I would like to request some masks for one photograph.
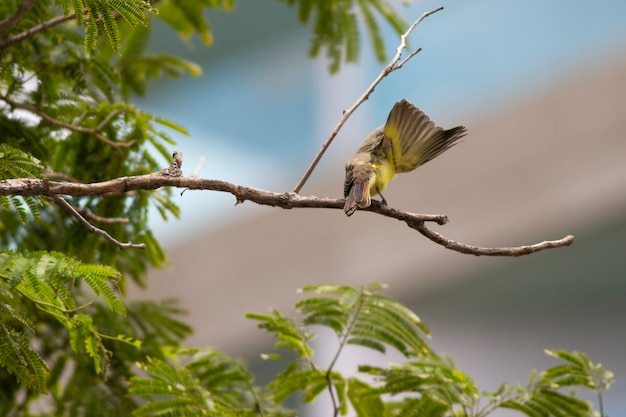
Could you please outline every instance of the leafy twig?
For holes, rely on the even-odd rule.
[[[417,19],[401,37],[401,42],[397,49],[394,57],[362,95],[349,109],[344,112],[340,120],[322,146],[320,150],[305,173],[292,192],[299,193],[326,151],[336,136],[347,120],[352,114],[369,96],[383,79],[392,72],[402,67],[405,63],[419,52],[421,48],[411,53],[402,61],[398,64],[403,50],[407,47],[406,39],[419,23],[428,16],[444,8],[440,7],[432,11],[425,13]]]
[[[1,97],[1,99],[11,106],[29,111],[52,125],[64,128],[74,132],[83,133],[92,135],[101,141],[115,148],[129,147],[133,145],[135,141],[123,142],[116,142],[109,139],[102,135],[100,132],[112,118],[119,114],[119,110],[115,110],[108,114],[98,126],[94,128],[88,128],[64,122],[56,119],[34,106],[28,104],[17,102],[7,97]]]

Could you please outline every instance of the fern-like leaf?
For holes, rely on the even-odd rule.
[[[376,417],[386,415],[385,411],[386,409],[385,404],[382,400],[380,395],[371,395],[372,386],[356,378],[350,378],[349,381],[348,397],[351,405],[358,417]],[[400,415],[405,416],[405,414],[398,414]]]
[[[428,330],[418,317],[411,310],[392,299],[377,292],[384,287],[373,283],[367,290],[358,291],[350,287],[344,286],[320,285],[303,288],[301,292],[314,292],[325,296],[308,298],[296,304],[299,311],[305,315],[303,322],[307,325],[317,324],[332,328],[340,339],[345,339],[348,344],[355,344],[370,348],[385,353],[385,345],[392,346],[406,356],[420,356],[423,352],[425,345],[420,332],[427,336]]]
[[[43,165],[35,158],[29,154],[3,143],[0,146],[0,180],[15,178],[42,178],[41,173],[44,169]],[[21,223],[24,224],[29,220],[29,213],[35,218],[40,218],[39,206],[47,205],[46,201],[42,198],[15,196],[0,196],[0,209],[13,211]]]
[[[556,384],[560,387],[579,386],[585,387],[597,392],[610,388],[614,381],[614,377],[613,373],[607,370],[600,364],[593,363],[585,353],[577,351],[570,352],[562,350],[546,350],[547,355],[563,360],[566,364],[553,367],[544,372],[543,377],[552,384]]]
[[[613,381],[613,374],[602,367],[602,365],[591,362],[587,355],[581,352],[569,352],[561,350],[546,350],[547,355],[560,359],[565,362],[540,373],[533,371],[530,376],[528,384],[524,386],[503,384],[499,390],[488,395],[493,399],[488,407],[512,409],[520,412],[529,417],[561,416],[574,417],[587,417],[596,414],[591,403],[579,398],[573,388],[586,388],[596,392],[600,410],[600,415],[604,416],[602,405],[602,391],[609,388]],[[561,392],[562,389],[569,389],[568,393]]]
[[[30,346],[29,338],[23,333],[10,328],[3,323],[0,323],[0,367],[4,368],[10,373],[15,375],[20,385],[39,393],[46,393],[47,389],[46,385],[48,370],[46,363],[41,358]]]
[[[414,397],[405,398],[404,400],[394,404],[390,404],[393,411],[389,414],[405,417],[421,417],[425,416],[432,417],[442,417],[450,415],[449,412],[449,405],[429,395],[424,395],[419,398],[412,398]]]
[[[376,3],[376,1],[370,2],[370,0],[357,0],[362,16],[370,38],[375,55],[378,61],[384,61],[386,58],[386,52],[384,43],[380,32],[380,28],[372,11],[370,8],[372,3]]]
[[[87,11],[87,15],[85,21],[85,32],[84,47],[87,52],[91,52],[95,50],[98,38],[99,30],[99,9],[98,4],[96,0],[85,0],[85,4]]]
[[[298,16],[301,22],[305,23],[312,21],[313,32],[309,54],[314,57],[318,56],[323,50],[329,60],[329,68],[332,73],[338,71],[342,62],[356,62],[360,48],[359,45],[360,41],[358,31],[357,14],[361,16],[363,25],[367,31],[377,59],[382,62],[386,56],[383,39],[377,17],[381,17],[400,35],[405,31],[408,25],[396,11],[384,0],[345,0],[341,1],[321,0],[277,0],[292,5],[298,4]]]
[[[126,310],[124,305],[118,296],[114,292],[110,286],[110,283],[117,284],[121,279],[120,273],[112,267],[100,265],[79,264],[73,272],[73,273],[79,276],[90,286],[93,291],[105,301],[111,310],[121,314],[126,314]]]
[[[83,264],[56,252],[35,252],[24,254],[5,251],[0,253],[0,276],[23,298],[32,302],[40,309],[55,319],[69,331],[70,345],[75,352],[85,352],[92,358],[95,371],[100,374],[108,359],[109,353],[102,342],[102,338],[91,316],[77,312],[87,306],[77,307],[76,294],[69,289],[81,280],[87,283],[97,295],[101,297],[114,312],[126,314],[125,307],[109,285],[111,281],[116,284],[120,278],[119,273],[111,267],[96,265]],[[8,312],[21,323],[30,324],[30,319],[20,317],[8,306],[1,309]]]
[[[97,6],[97,12],[92,12],[92,14],[99,14],[101,19],[102,25],[103,26],[108,39],[114,52],[119,53],[121,46],[121,37],[120,30],[112,10],[109,5],[98,1],[96,2]]]
[[[228,416],[244,416],[250,408],[248,392],[251,388],[252,377],[241,363],[220,352],[196,349],[176,349],[168,355],[178,364],[183,357],[191,356],[191,361],[184,366],[175,366],[162,360],[152,359],[140,364],[140,368],[147,373],[148,377],[131,377],[129,392],[131,395],[144,397],[153,400],[133,412],[134,416],[152,416],[173,415],[190,416],[205,415]]]
[[[274,334],[278,341],[276,344],[276,350],[285,347],[297,353],[302,358],[312,358],[313,351],[308,342],[312,339],[312,334],[302,327],[298,325],[295,319],[286,316],[277,310],[273,310],[273,315],[266,315],[247,313],[246,317],[253,320],[259,321],[258,327]]]
[[[307,403],[313,401],[317,395],[329,386],[323,373],[312,369],[300,370],[295,366],[290,366],[283,372],[278,375],[275,381],[268,386],[273,392],[275,402],[282,402],[287,398],[301,391],[305,393],[303,397],[303,402]]]
[[[99,375],[102,371],[102,364],[110,353],[104,346],[91,317],[84,314],[76,314],[73,319],[69,329],[70,339],[70,345],[75,352],[78,353],[84,350],[92,358],[95,371]]]
[[[12,147],[4,143],[0,143],[0,180],[14,178],[42,178],[41,174],[45,167],[38,160],[27,153]]]
[[[76,17],[76,23],[81,27],[84,23],[85,19],[85,15],[84,10],[85,6],[83,0],[73,0],[73,6]],[[65,1],[64,3],[69,5],[69,1]]]

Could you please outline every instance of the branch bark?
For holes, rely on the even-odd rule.
[[[170,166],[158,172],[146,175],[122,177],[103,182],[87,184],[69,181],[63,182],[46,179],[23,178],[2,180],[0,184],[0,196],[8,195],[29,196],[48,196],[67,212],[76,218],[92,232],[101,234],[110,241],[122,249],[131,248],[144,248],[146,244],[121,243],[102,230],[92,225],[73,207],[62,196],[99,196],[122,195],[139,190],[153,190],[163,187],[174,187],[186,189],[225,192],[232,194],[238,205],[248,200],[257,204],[287,209],[302,208],[315,208],[342,209],[346,200],[312,196],[302,196],[293,192],[273,192],[231,183],[221,180],[207,179],[182,175],[182,154],[176,150],[173,155],[172,162]],[[444,226],[448,221],[446,214],[416,214],[388,207],[377,201],[373,201],[369,207],[361,210],[375,213],[402,221],[432,241],[446,248],[465,254],[492,256],[519,256],[533,253],[546,249],[572,245],[574,239],[572,235],[553,241],[546,241],[535,244],[516,247],[488,248],[464,244],[451,240],[428,228],[424,223],[431,222]]]

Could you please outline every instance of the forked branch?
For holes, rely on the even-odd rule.
[[[361,96],[349,109],[344,111],[340,120],[322,146],[320,150],[294,189],[293,193],[299,193],[326,151],[347,120],[362,103],[367,100],[378,84],[388,75],[392,72],[400,68],[415,55],[420,52],[421,48],[410,53],[404,60],[400,62],[402,52],[407,46],[407,38],[419,23],[427,17],[443,9],[443,6],[432,11],[427,12],[420,16],[401,37],[401,44],[397,47],[395,56],[393,58]]]

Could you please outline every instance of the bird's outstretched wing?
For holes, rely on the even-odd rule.
[[[447,130],[435,125],[426,114],[405,99],[395,104],[390,113],[384,128],[384,134],[391,144],[391,158],[397,173],[408,172],[429,161],[453,146],[458,140],[466,134],[466,127],[460,126]]]

